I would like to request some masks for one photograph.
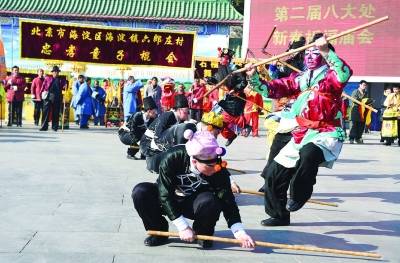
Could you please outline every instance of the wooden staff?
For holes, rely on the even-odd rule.
[[[66,106],[65,99],[65,94],[63,97],[63,109],[62,116],[61,129],[62,133],[64,130],[64,126],[65,110],[65,104]]]
[[[338,205],[334,203],[324,202],[311,199],[310,199],[306,202],[310,203],[322,205],[336,207],[338,207]],[[240,192],[246,194],[250,194],[254,195],[263,196],[265,195],[265,193],[251,190],[243,189],[242,188]]]
[[[372,26],[379,23],[383,22],[389,19],[389,16],[385,16],[367,23],[361,25],[341,32],[341,33],[331,36],[327,38],[327,42],[355,32]],[[254,64],[255,67],[271,62],[290,55],[299,52],[303,51],[314,46],[315,44],[316,43],[311,43],[304,46],[300,47],[296,49],[290,50],[281,54],[277,55]],[[246,68],[243,68],[236,70],[230,74],[235,74],[243,72],[247,70]]]
[[[283,65],[289,68],[298,73],[302,72],[301,70],[297,68],[282,60],[278,60],[280,59],[276,60]],[[263,53],[271,57],[272,57],[272,54],[268,53],[270,52],[264,51]]]
[[[314,252],[335,254],[352,256],[363,257],[377,258],[381,258],[381,254],[366,252],[362,252],[347,250],[342,250],[336,249],[315,247],[298,245],[292,245],[266,242],[262,241],[254,241],[257,246],[273,248],[286,249],[293,250]],[[234,239],[211,236],[203,235],[196,235],[196,239],[201,240],[207,240],[226,243],[237,244],[241,244],[241,240]],[[146,232],[149,235],[155,236],[172,237],[179,237],[179,233],[173,232],[167,232],[150,230]]]
[[[226,168],[229,170],[243,174],[245,174],[247,173],[241,170],[237,169],[236,169],[229,167]]]
[[[338,38],[355,32],[369,27],[374,25],[385,21],[389,19],[389,16],[385,16],[380,18],[364,24],[347,30],[341,32],[341,33],[331,36],[327,38],[327,42]],[[255,67],[265,64],[266,64],[279,59],[290,55],[299,52],[303,51],[314,46],[315,45],[313,42],[302,47],[288,51],[261,61],[254,64]],[[228,75],[205,94],[204,97],[207,96],[213,91],[223,85],[230,75],[237,74],[243,72],[247,70],[245,66],[244,68],[239,69],[232,72]]]
[[[342,95],[344,97],[352,101],[357,104],[362,106],[376,113],[379,111],[374,108],[370,106],[355,99],[347,94],[343,92]]]
[[[212,92],[216,89],[223,85],[228,78],[232,73],[228,75],[218,83],[212,88],[204,94],[203,98],[206,97]]]
[[[262,49],[262,52],[265,52],[265,50],[267,47],[277,27],[275,24],[274,27],[267,40]]]
[[[342,96],[345,97],[350,100],[357,104],[362,106],[376,113],[378,112],[377,110],[370,106],[365,104],[358,100],[357,100],[354,98],[343,92],[342,91]],[[299,69],[298,69],[295,67],[284,61],[278,60],[277,60],[278,62],[287,67],[298,73],[303,72]],[[267,52],[264,53],[270,55],[272,55]]]
[[[245,99],[237,95],[233,94],[230,94],[246,102],[249,102],[258,108],[263,110],[269,113],[271,113],[271,111],[267,109],[265,109],[265,108],[258,105],[252,101]]]

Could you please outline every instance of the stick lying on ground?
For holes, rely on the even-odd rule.
[[[306,202],[310,203],[322,205],[336,207],[338,207],[338,205],[334,203],[324,202],[311,199],[310,199]],[[262,192],[254,191],[245,189],[241,189],[240,193],[249,194],[262,196],[266,195]]]
[[[362,257],[381,258],[381,256],[376,253],[362,252],[346,250],[333,249],[327,248],[311,247],[299,245],[293,245],[274,243],[259,241],[255,241],[255,245],[263,247],[276,248],[294,250],[305,251],[326,253],[335,254],[354,256]],[[200,235],[196,235],[197,240],[210,240],[218,242],[237,244],[242,244],[239,240],[235,239],[225,238],[212,236]],[[179,237],[179,234],[174,232],[168,232],[148,230],[147,233],[148,235],[170,237]]]

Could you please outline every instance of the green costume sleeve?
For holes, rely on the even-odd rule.
[[[249,82],[253,90],[260,94],[264,97],[267,98],[269,93],[268,92],[268,88],[266,84],[261,81],[258,73],[256,71],[255,74],[254,74],[250,77]]]
[[[349,67],[345,64],[343,60],[341,60],[333,50],[329,50],[328,55],[324,57],[331,70],[335,71],[337,78],[337,79],[340,83],[344,83],[348,81],[351,75],[351,72]]]

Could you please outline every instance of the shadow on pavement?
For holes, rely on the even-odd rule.
[[[382,202],[392,203],[395,204],[399,204],[400,202],[400,192],[367,192],[363,193],[314,193],[313,196],[319,196],[340,197],[360,197],[377,198],[382,199]]]
[[[298,223],[294,223],[290,225],[297,226],[311,226],[315,227],[322,226],[330,226],[328,227],[334,226],[347,227],[345,226],[354,227],[370,227],[375,229],[358,229],[356,228],[344,230],[340,230],[325,232],[325,234],[344,234],[363,235],[396,236],[400,236],[400,220],[389,220],[385,221],[360,222],[320,222]]]
[[[265,228],[265,230],[258,230],[246,229],[246,231],[254,240],[259,241],[274,243],[293,245],[316,246],[316,247],[346,250],[350,250],[362,252],[368,252],[376,250],[378,247],[374,245],[366,244],[355,244],[350,242],[343,238],[334,237],[324,234],[319,234],[296,231],[288,230],[271,230],[271,228]],[[280,250],[262,247],[258,247],[254,252],[259,253],[273,253]],[[229,231],[217,231],[214,236],[232,238],[232,233]],[[236,246],[224,243],[215,243],[214,249],[222,249]],[[327,256],[336,258],[338,257],[349,258],[341,255],[337,256],[331,254],[325,254]],[[299,252],[303,255],[309,252],[302,251]],[[309,253],[310,255],[315,255],[315,253],[310,252]],[[296,255],[298,252],[294,252]]]
[[[359,180],[376,179],[391,178],[395,180],[400,180],[400,174],[342,174],[338,175],[332,174],[319,174],[318,177],[324,176],[330,176],[339,178],[346,181],[347,180]]]
[[[374,162],[378,162],[378,160],[374,160],[370,159],[366,160],[354,159],[339,159],[335,162],[342,163],[363,163]]]

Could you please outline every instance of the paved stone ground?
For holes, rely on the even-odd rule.
[[[125,148],[118,140],[115,129],[96,128],[84,131],[75,128],[62,132],[39,132],[33,125],[25,124],[23,128],[0,128],[0,262],[94,262],[98,263],[151,262],[233,262],[367,262],[363,259],[277,249],[259,248],[251,252],[228,244],[217,244],[213,250],[203,251],[194,244],[185,244],[175,239],[167,245],[157,248],[148,248],[143,245],[143,240],[146,236],[140,219],[133,208],[130,193],[133,186],[142,181],[154,181],[156,176],[147,172],[143,161],[133,161],[125,158]],[[400,171],[399,158],[400,148],[396,146],[387,147],[380,145],[377,133],[365,136],[365,145],[353,145],[345,144],[340,159],[332,170],[321,168],[313,198],[338,203],[338,208],[308,204],[301,210],[292,214],[292,225],[288,227],[265,228],[258,223],[266,217],[263,208],[263,199],[255,196],[243,195],[237,196],[243,220],[249,232],[256,240],[272,242],[315,246],[362,251],[372,251],[382,254],[384,262],[400,262],[399,250],[400,238]],[[239,138],[229,149],[227,157],[230,167],[244,170],[247,174],[235,176],[241,187],[256,190],[261,186],[262,180],[258,175],[264,166],[266,152],[265,137],[257,138]],[[221,217],[215,234],[219,236],[232,237]]]

